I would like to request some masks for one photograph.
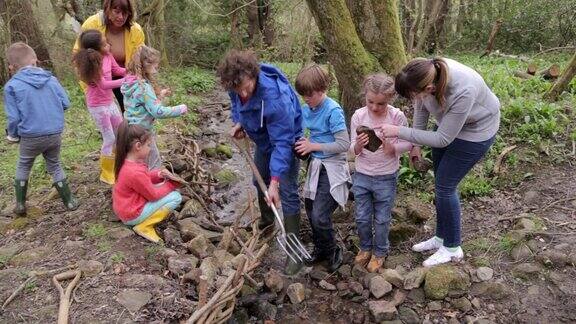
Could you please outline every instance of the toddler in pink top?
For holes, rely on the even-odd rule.
[[[122,115],[118,106],[114,99],[113,89],[118,88],[122,85],[124,78],[112,80],[112,76],[125,76],[126,70],[118,65],[110,51],[110,47],[101,31],[90,29],[83,32],[79,37],[80,49],[74,56],[74,62],[81,80],[87,84],[86,93],[86,101],[89,111],[102,135],[103,141],[100,161],[101,171],[100,180],[109,184],[114,184],[114,157],[113,150],[115,143],[115,133],[122,120]]]
[[[368,272],[376,272],[383,264],[389,249],[389,242],[388,238],[391,213],[396,194],[397,174],[401,154],[411,149],[412,143],[397,138],[391,139],[385,139],[378,128],[385,124],[391,124],[401,126],[407,126],[407,121],[402,111],[388,104],[395,99],[394,80],[385,74],[375,74],[367,77],[363,84],[366,101],[366,106],[355,111],[351,119],[351,148],[356,156],[352,190],[354,196],[357,228],[360,240],[360,250],[355,259],[355,263],[363,267],[367,267]],[[382,140],[382,145],[373,153],[365,147],[369,141],[368,135],[364,133],[357,135],[356,130],[359,126],[365,126],[375,130],[378,137]]]

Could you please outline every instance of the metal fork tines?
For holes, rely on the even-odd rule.
[[[292,261],[296,263],[304,262],[306,260],[312,258],[301,242],[293,233],[289,233],[285,235],[279,235],[276,237],[277,241],[283,250]]]

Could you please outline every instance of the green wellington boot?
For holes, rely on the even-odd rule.
[[[14,184],[15,190],[16,201],[16,205],[14,209],[14,213],[18,216],[25,216],[26,214],[26,201],[27,189],[28,181],[26,180],[15,180]]]
[[[272,210],[268,205],[267,203],[264,195],[258,194],[258,202],[261,215],[261,217],[258,224],[259,229],[262,230],[268,228],[267,231],[272,230],[274,229],[274,224],[275,218],[274,214]]]
[[[294,233],[297,238],[300,238],[299,232],[300,228],[300,214],[296,215],[284,215],[284,226],[287,233]],[[291,258],[287,256],[285,267],[285,274],[290,276],[298,273],[303,267],[303,263],[299,262],[294,262]]]
[[[54,183],[53,185],[57,190],[66,208],[71,211],[76,210],[79,206],[78,202],[76,200],[72,194],[72,193],[67,183],[66,179],[62,180]]]

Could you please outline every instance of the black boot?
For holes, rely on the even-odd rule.
[[[266,229],[269,230],[273,230],[275,224],[274,222],[275,218],[274,214],[272,210],[267,203],[264,195],[259,193],[258,196],[258,201],[261,217],[258,224],[259,229],[262,230]]]
[[[55,182],[53,185],[57,190],[66,208],[71,211],[77,209],[79,205],[73,195],[67,183],[66,179],[63,179],[63,180]]]
[[[14,213],[18,216],[25,216],[26,214],[26,201],[27,189],[28,181],[26,180],[15,180],[14,184],[15,190],[16,201],[16,205],[14,209]]]
[[[321,250],[320,250],[315,247],[312,253],[311,254],[311,258],[306,260],[305,261],[306,266],[313,266],[318,264],[328,259],[328,256],[325,251]]]
[[[343,261],[343,254],[342,250],[340,246],[336,245],[334,249],[330,254],[328,258],[327,270],[330,272],[334,272],[342,265]]]
[[[300,232],[300,215],[284,215],[284,226],[287,233],[293,233],[300,240],[299,230]],[[290,276],[298,273],[303,267],[303,263],[294,261],[287,255],[285,266],[285,274]]]

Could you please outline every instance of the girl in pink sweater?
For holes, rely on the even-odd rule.
[[[168,217],[171,211],[178,207],[182,199],[181,195],[176,189],[179,185],[176,181],[169,180],[175,177],[165,169],[156,169],[149,171],[146,162],[151,149],[152,139],[152,133],[139,125],[129,125],[125,120],[118,129],[117,137],[115,169],[116,183],[112,191],[113,210],[124,224],[132,226],[134,231],[141,236],[153,242],[158,242],[160,238],[155,230],[155,225]]]
[[[114,155],[113,150],[115,143],[115,132],[122,120],[122,115],[114,98],[113,89],[120,87],[124,79],[111,80],[113,76],[125,76],[126,70],[118,65],[110,51],[110,46],[101,32],[92,28],[83,32],[79,37],[80,49],[74,56],[74,62],[80,78],[87,86],[85,94],[88,109],[102,135],[103,141],[100,161],[101,171],[100,180],[109,184],[114,184]]]
[[[367,76],[363,85],[366,102],[366,106],[355,111],[351,119],[351,148],[356,156],[352,190],[354,196],[357,228],[360,240],[360,250],[354,262],[362,267],[366,266],[369,272],[376,272],[383,264],[389,249],[389,227],[396,194],[397,174],[401,154],[410,150],[413,145],[409,142],[397,139],[386,139],[381,135],[380,126],[387,124],[406,126],[408,121],[402,112],[389,104],[395,100],[394,80],[385,74],[375,74]],[[368,150],[369,136],[365,133],[357,134],[356,129],[360,126],[365,126],[374,130],[378,138],[383,142],[375,151]]]

